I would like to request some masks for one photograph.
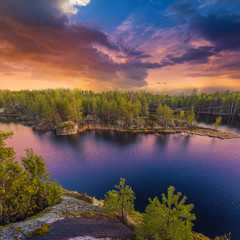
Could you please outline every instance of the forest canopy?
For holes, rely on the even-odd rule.
[[[43,120],[53,127],[65,121],[72,121],[80,125],[89,124],[116,125],[120,127],[125,126],[129,127],[134,124],[139,126],[143,125],[147,118],[154,117],[162,123],[166,128],[170,124],[169,119],[173,118],[179,121],[186,121],[189,126],[193,121],[193,106],[195,113],[204,112],[214,112],[220,114],[236,115],[240,113],[240,93],[236,92],[218,92],[214,94],[207,94],[203,93],[199,95],[195,94],[187,96],[183,95],[177,96],[173,96],[162,94],[157,94],[142,92],[127,92],[111,91],[99,93],[95,93],[91,91],[74,90],[66,89],[57,89],[53,90],[49,89],[47,90],[36,90],[32,91],[28,90],[18,91],[0,90],[0,108],[4,109],[6,113],[14,113],[23,120],[39,122]]]

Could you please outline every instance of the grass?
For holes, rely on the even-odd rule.
[[[46,213],[52,210],[54,208],[51,207],[49,207],[40,212],[32,216],[27,218],[26,220],[30,220],[36,218],[41,217]]]
[[[30,235],[33,235],[42,236],[49,233],[49,229],[51,226],[50,224],[46,224],[42,226],[41,227],[36,229],[33,231],[29,232]]]
[[[69,191],[65,189],[62,189],[62,193],[68,196],[81,200],[88,203],[93,204],[93,200],[94,201],[92,197],[88,196],[86,193],[82,194],[79,193],[75,191]]]

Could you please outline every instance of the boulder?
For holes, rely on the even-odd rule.
[[[70,135],[77,134],[78,132],[78,127],[76,123],[69,121],[68,121],[61,123],[58,127],[57,125],[56,131],[57,135]]]

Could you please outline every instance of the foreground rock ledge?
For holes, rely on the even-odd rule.
[[[8,225],[0,228],[0,240],[29,240],[31,239],[36,240],[73,239],[71,240],[84,239],[84,240],[91,239],[133,239],[133,232],[127,227],[118,221],[105,216],[101,209],[97,206],[97,202],[90,204],[83,201],[68,196],[64,196],[61,203],[47,209],[33,217],[24,221]],[[47,232],[43,231],[47,228]]]

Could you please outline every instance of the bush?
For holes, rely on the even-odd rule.
[[[27,217],[35,214],[41,211],[45,208],[57,203],[61,197],[61,188],[56,181],[52,182],[50,180],[50,175],[45,167],[45,162],[42,156],[35,155],[32,149],[26,149],[26,157],[21,158],[23,167],[22,167],[18,161],[15,161],[15,152],[13,147],[6,147],[5,140],[13,135],[13,132],[7,132],[7,133],[0,131],[0,225],[4,225],[14,221],[22,220]]]

